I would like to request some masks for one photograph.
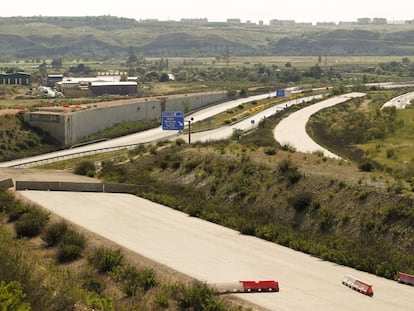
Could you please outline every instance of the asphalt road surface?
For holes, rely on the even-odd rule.
[[[346,267],[327,262],[287,248],[249,236],[241,235],[237,232],[187,215],[169,208],[132,195],[124,194],[26,191],[18,191],[21,195],[72,222],[115,242],[120,245],[180,272],[206,282],[228,282],[244,280],[264,280],[273,279],[279,282],[280,292],[274,293],[234,294],[243,299],[270,310],[281,311],[315,310],[334,311],[358,311],[362,310],[377,311],[405,311],[414,309],[414,287],[405,285]],[[373,285],[374,294],[372,298],[356,292],[340,283],[345,274],[350,274]]]
[[[365,96],[365,93],[350,93],[345,95],[330,98],[299,110],[285,118],[277,125],[274,131],[274,138],[282,145],[288,145],[295,148],[298,152],[311,153],[319,151],[323,153],[325,156],[339,159],[340,157],[319,145],[309,137],[306,131],[306,125],[309,118],[315,113],[322,109],[342,103],[351,99],[352,98]]]
[[[414,98],[414,92],[409,92],[411,93],[407,93],[394,98],[384,104],[381,109],[387,107],[391,107],[393,106],[397,108],[398,109],[405,109],[409,104],[410,106],[411,102]]]

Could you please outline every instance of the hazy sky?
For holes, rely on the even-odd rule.
[[[174,20],[178,21],[182,18],[206,18],[210,21],[225,21],[229,18],[239,18],[243,22],[250,21],[256,23],[262,20],[266,25],[271,19],[292,20],[299,22],[328,22],[355,21],[360,17],[368,17],[372,18],[379,17],[387,18],[389,22],[414,19],[414,0],[394,0],[390,1],[372,0],[287,0],[283,1],[273,0],[207,0],[203,1],[191,0],[121,0],[117,1],[97,0],[13,0],[2,3],[0,11],[0,16],[90,16],[107,15],[133,18],[137,20],[145,19]]]

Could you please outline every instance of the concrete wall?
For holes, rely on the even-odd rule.
[[[72,145],[86,137],[110,128],[120,123],[145,120],[161,120],[161,115],[163,111],[184,111],[185,113],[196,110],[209,105],[223,101],[228,97],[225,91],[214,93],[212,92],[159,97],[157,98],[139,98],[127,101],[120,101],[116,104],[107,104],[99,106],[91,106],[87,109],[59,114],[59,113],[26,112],[24,116],[26,122],[33,126],[41,128],[57,139],[64,145]]]
[[[48,133],[59,141],[63,144],[66,144],[67,129],[66,124],[69,119],[67,119],[67,114],[56,113],[54,114],[50,113],[36,112],[26,112],[24,115],[24,121],[34,127],[40,128],[44,131]]]
[[[98,183],[76,182],[70,182],[48,181],[16,181],[16,190],[27,190],[50,191],[62,191],[85,192],[95,192],[118,193],[135,193],[137,186],[129,184],[116,184]]]

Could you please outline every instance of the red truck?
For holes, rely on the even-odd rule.
[[[398,282],[401,283],[410,285],[414,285],[414,276],[412,275],[400,272],[398,272]]]
[[[277,281],[271,280],[261,280],[257,281],[253,280],[254,281],[244,281],[222,282],[216,282],[208,283],[206,284],[213,288],[220,294],[233,293],[255,293],[262,292],[262,293],[269,292],[279,292],[279,285]]]
[[[342,284],[349,287],[354,290],[361,293],[366,295],[372,297],[374,293],[373,292],[372,285],[369,284],[354,277],[350,275],[346,275],[342,281]]]
[[[277,281],[271,280],[264,280],[260,281],[240,281],[243,287],[245,293],[246,292],[278,292],[279,290],[279,286]]]

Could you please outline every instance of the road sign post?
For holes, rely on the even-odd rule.
[[[285,90],[283,89],[277,89],[276,92],[276,97],[284,97],[285,95]]]
[[[184,112],[178,111],[166,111],[162,112],[162,129],[165,130],[183,130],[184,128]]]

